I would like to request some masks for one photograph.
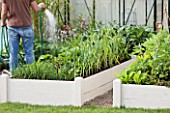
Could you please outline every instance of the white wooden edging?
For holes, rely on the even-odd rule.
[[[67,81],[47,80],[39,80],[19,79],[12,79],[10,78],[6,75],[0,76],[0,103],[3,102],[15,102],[32,104],[41,105],[55,105],[60,106],[65,105],[82,106],[85,102],[105,93],[109,90],[113,88],[112,83],[113,80],[116,79],[115,74],[120,72],[123,69],[130,65],[134,60],[135,59],[132,59],[128,61],[109,69],[84,79],[80,77],[76,77],[74,81]]]
[[[7,84],[9,77],[9,76],[5,74],[2,74],[0,78],[0,102],[3,103],[7,102],[8,100],[7,101],[8,97],[8,82]]]
[[[121,80],[117,80],[119,79],[113,81],[113,85],[116,86],[117,84],[117,87],[114,87],[113,92],[113,107],[119,107],[123,106],[127,108],[146,108],[153,109],[166,108],[170,108],[170,88],[169,88],[162,86],[145,85],[141,85],[125,84],[121,84]],[[119,93],[115,91],[120,91],[120,93]]]
[[[114,82],[112,81],[118,77],[114,76],[119,73],[124,69],[128,67],[131,63],[135,61],[135,58],[116,66],[115,66],[112,68],[96,74],[87,78],[83,79],[83,103],[92,99],[107,92],[113,88],[112,82]]]
[[[42,80],[29,80],[13,79],[9,79],[8,84],[8,101],[11,102],[16,102],[33,104],[46,105],[72,105],[74,101],[74,84],[75,86],[74,81],[60,81]]]

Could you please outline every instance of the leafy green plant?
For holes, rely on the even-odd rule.
[[[118,28],[118,32],[117,30],[119,36],[123,38],[124,38],[124,39],[126,43],[128,48],[128,52],[130,53],[133,52],[133,48],[138,45],[142,44],[144,42],[148,39],[152,37],[152,32],[150,28],[146,26],[136,26],[126,25],[128,26],[124,26],[119,29]]]
[[[56,70],[55,64],[54,66],[52,63],[43,62],[37,63],[35,61],[35,63],[28,65],[24,65],[20,68],[15,69],[14,73],[13,71],[13,76],[14,78],[29,79],[36,79],[47,80],[45,79],[51,80],[55,80],[59,78],[57,75]]]
[[[87,77],[93,74],[121,63],[122,62],[130,58],[127,51],[126,47],[126,43],[124,42],[122,38],[118,37],[115,32],[113,28],[106,28],[104,27],[100,29],[102,30],[97,32],[91,29],[87,32],[81,33],[79,33],[72,38],[70,38],[62,43],[60,43],[56,46],[53,48],[48,49],[48,44],[46,47],[46,54],[41,56],[38,58],[38,62],[49,62],[53,63],[54,66],[56,66],[56,71],[58,78],[58,79],[71,80],[76,77],[78,76]],[[28,74],[33,72],[28,70],[25,74],[21,72],[25,77],[23,78],[31,78],[31,76],[35,76],[36,75],[30,74]],[[25,67],[21,67],[17,69],[20,70],[25,70]],[[38,78],[41,78],[38,76],[42,76],[38,73],[37,73]],[[32,65],[28,65],[32,67],[34,66]],[[47,70],[42,70],[42,71],[46,71]],[[17,77],[17,73],[16,76],[14,77]]]
[[[146,50],[143,56],[138,56],[136,62],[134,63],[127,69],[119,75],[119,78],[125,83],[145,84],[168,84],[170,80],[170,61],[169,63],[170,58],[169,53],[170,55],[170,47],[168,46],[170,43],[169,35],[165,32],[167,31],[163,31],[154,36],[153,34],[153,38],[148,39],[144,44],[142,44],[145,50]]]
[[[99,30],[97,30],[93,27],[88,27],[88,29],[83,32],[76,33],[73,38],[68,38],[68,39],[62,42],[55,44],[44,43],[45,51],[44,49],[45,54],[36,59],[38,63],[39,62],[48,62],[52,63],[55,67],[56,69],[56,73],[58,77],[57,79],[68,80],[72,80],[76,77],[80,76],[83,77],[87,77],[91,75],[112,67],[128,59],[130,59],[129,53],[129,45],[126,41],[126,37],[120,35],[115,27],[104,27],[100,26],[96,28]],[[137,75],[135,75],[134,80],[139,83],[145,81],[142,79],[143,80],[138,79],[142,76],[146,76],[140,73]],[[38,52],[40,48],[40,44],[39,43],[35,43],[35,49],[36,47],[35,53],[39,53]],[[21,69],[24,67],[20,67]],[[42,75],[38,75],[36,76],[40,76]]]

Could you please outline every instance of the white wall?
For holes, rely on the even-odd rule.
[[[170,88],[168,88],[161,86],[144,85],[129,85],[125,84],[123,85],[122,86],[122,106],[125,106],[129,108],[134,108],[132,107],[139,108],[150,108],[154,109],[159,108],[170,108]]]
[[[23,80],[13,79],[9,79],[8,84],[8,98],[9,102],[18,102],[34,104],[49,105],[72,105],[74,101],[74,82],[55,81],[41,80]]]
[[[112,68],[106,70],[102,72],[96,74],[90,77],[83,79],[83,86],[82,90],[83,89],[82,93],[83,97],[83,102],[89,101],[90,100],[96,97],[97,96],[101,95],[107,92],[113,88],[112,83],[113,80],[117,78],[116,75],[117,74],[119,73],[126,68],[133,62],[136,60],[134,59],[132,59],[119,65],[115,66]]]
[[[47,80],[42,80],[14,79],[10,79],[8,75],[2,76],[0,76],[0,103],[3,102],[14,102],[25,103],[43,105],[59,105],[59,106],[63,105],[67,105],[82,106],[85,102],[105,93],[109,90],[112,89],[112,81],[117,78],[116,77],[115,75],[127,67],[133,62],[136,60],[132,59],[119,65],[115,66],[112,68],[101,72],[91,76],[84,79],[82,77],[78,77],[73,81],[67,81]]]
[[[100,22],[106,23],[112,21],[112,17],[113,17],[112,13],[111,0],[96,0],[96,19],[98,22],[102,21]]]
[[[147,108],[151,109],[166,108],[170,108],[170,88],[168,88],[164,86],[145,85],[143,85],[127,84],[123,84],[122,85],[121,80],[118,79],[113,81],[113,107],[119,107],[123,106],[127,108]]]
[[[71,19],[75,19],[79,17],[81,14],[84,19],[90,18],[90,16],[88,10],[84,1],[84,0],[70,0],[71,8],[71,15],[70,13]],[[92,11],[92,2],[94,1],[90,0],[86,0],[87,1],[87,5],[88,5],[90,11]],[[91,13],[92,15],[92,12]]]
[[[96,19],[99,23],[101,20],[103,24],[116,20],[118,23],[119,21],[119,0],[96,0]],[[133,24],[144,25],[145,23],[145,0],[137,0],[134,6],[129,22],[129,24]],[[87,8],[86,8],[84,0],[71,0],[71,7],[72,11],[71,18],[73,19],[79,15],[82,14],[83,18],[90,18]],[[127,17],[131,7],[134,0],[125,0],[126,4],[125,11],[126,9],[126,14],[125,18],[127,19]],[[153,25],[153,20],[154,22],[153,13],[155,11],[152,11],[150,18],[148,21],[148,25],[154,26]],[[150,11],[152,5],[153,5],[154,0],[148,0],[148,16]],[[86,0],[90,9],[92,15],[92,6],[93,0]],[[122,24],[123,6],[123,1],[121,1],[121,22]],[[160,19],[160,14],[159,10],[161,10],[158,8],[157,12],[158,14],[158,18],[157,16],[158,22]],[[158,4],[161,3],[161,0],[157,0]],[[167,3],[167,0],[164,0],[165,3]]]

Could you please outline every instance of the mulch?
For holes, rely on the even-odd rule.
[[[111,90],[106,93],[93,99],[94,100],[91,100],[85,103],[84,106],[101,106],[108,107],[112,107],[113,99],[113,90]]]

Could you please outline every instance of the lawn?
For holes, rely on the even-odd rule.
[[[129,109],[121,108],[123,109],[113,108],[100,107],[90,106],[77,107],[67,106],[60,107],[52,106],[44,106],[30,105],[26,104],[12,103],[7,103],[5,104],[0,104],[0,113],[170,113],[170,109],[151,110],[147,109]]]

